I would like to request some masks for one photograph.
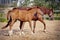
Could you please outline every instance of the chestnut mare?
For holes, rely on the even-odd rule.
[[[20,30],[22,31],[23,26],[24,22],[29,22],[30,27],[34,34],[35,30],[36,22],[38,20],[44,24],[44,30],[43,30],[45,33],[46,25],[43,19],[41,14],[41,10],[39,8],[35,7],[32,8],[25,9],[19,8],[21,9],[17,8],[13,8],[10,12],[9,10],[7,14],[7,19],[9,20],[7,25],[2,28],[3,29],[9,26],[10,28],[9,35],[13,34],[12,33],[12,27],[14,23],[18,20],[20,21]],[[33,20],[34,22],[33,31],[32,28],[31,21]]]
[[[53,20],[54,16],[53,18],[54,14],[52,13],[54,13],[52,8],[48,8],[41,6],[43,7],[37,7],[40,8],[41,11],[43,12],[42,15],[43,16],[47,14],[48,14],[50,20]]]

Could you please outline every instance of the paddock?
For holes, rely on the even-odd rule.
[[[24,26],[23,31],[25,34],[26,35],[21,34],[23,35],[19,35],[19,21],[16,22],[13,26],[13,35],[12,36],[8,36],[9,27],[5,29],[1,29],[1,27],[2,27],[7,24],[6,22],[2,23],[1,21],[0,23],[0,40],[60,40],[60,20],[52,20],[54,21],[48,20],[44,20],[46,24],[47,28],[46,29],[46,33],[43,32],[43,24],[42,23],[38,21],[36,22],[36,26],[35,33],[33,34],[31,34],[31,30],[29,26],[29,23],[27,21]],[[33,20],[32,22],[32,28],[33,26]]]

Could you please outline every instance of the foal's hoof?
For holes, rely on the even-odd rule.
[[[46,30],[43,30],[44,33],[46,33]]]
[[[26,33],[22,32],[23,35],[26,35],[24,34]]]
[[[32,31],[31,34],[34,34]]]
[[[24,32],[20,32],[19,35],[25,35],[25,33]]]
[[[35,33],[35,31],[32,32]]]
[[[14,35],[9,33],[7,36],[12,36]]]
[[[8,36],[13,36],[10,34],[8,34]]]
[[[22,35],[20,32],[19,35]]]
[[[13,35],[13,31],[11,30],[10,30],[8,35],[11,36]]]

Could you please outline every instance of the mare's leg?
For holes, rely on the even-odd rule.
[[[35,33],[36,21],[34,21],[33,32],[34,33]]]
[[[44,30],[43,30],[45,33],[46,29],[46,25],[41,15],[38,15],[38,20],[44,24]]]
[[[10,24],[9,23],[10,30],[9,31],[9,35],[10,37],[13,33],[12,34],[13,30],[12,32],[12,27],[15,22],[15,20],[12,20]]]

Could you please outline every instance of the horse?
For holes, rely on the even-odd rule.
[[[44,15],[48,14],[50,20],[53,20],[54,19],[53,15],[54,16],[53,12],[54,13],[52,8],[47,8],[43,6],[39,7],[38,5],[38,8],[42,11],[42,15],[45,20],[45,16]]]
[[[18,20],[20,21],[20,30],[22,33],[24,22],[29,22],[30,27],[32,32],[35,33],[35,31],[36,21],[39,20],[42,24],[43,22],[44,27],[44,31],[43,29],[44,33],[46,29],[46,25],[43,19],[40,11],[41,11],[39,8],[35,7],[31,8],[25,9],[13,8],[12,10],[8,11],[7,16],[8,21],[9,20],[6,26],[2,27],[2,29],[7,28],[9,26],[10,27],[9,34],[10,35],[12,35],[12,31],[13,33],[12,28],[13,24]],[[32,28],[31,21],[33,20],[34,22],[33,31]]]

